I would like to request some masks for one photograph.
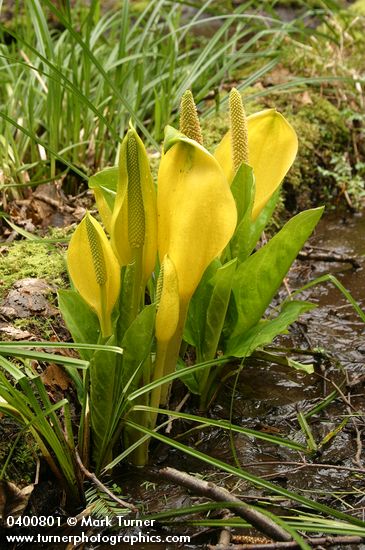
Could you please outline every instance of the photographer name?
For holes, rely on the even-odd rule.
[[[112,518],[106,517],[101,519],[88,516],[89,517],[84,517],[79,521],[79,525],[83,527],[112,527],[115,523],[116,519],[119,527],[138,527],[142,528],[147,527],[152,527],[156,521],[154,520],[127,519],[123,516],[116,516]]]

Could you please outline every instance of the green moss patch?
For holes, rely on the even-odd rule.
[[[43,244],[38,242],[33,242],[29,241],[16,241],[8,245],[2,245],[0,248],[1,261],[0,262],[0,298],[3,298],[5,294],[17,280],[29,277],[43,279],[59,288],[65,286],[67,278],[66,273],[66,266],[64,256],[64,250],[55,246]]]

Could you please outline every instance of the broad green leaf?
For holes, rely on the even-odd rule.
[[[70,290],[58,290],[58,300],[59,308],[63,317],[67,327],[71,334],[75,343],[88,343],[93,344],[98,342],[100,332],[99,323],[97,316],[94,312],[81,297],[78,292]],[[79,354],[83,359],[90,360],[94,354],[94,350],[79,349]]]
[[[243,335],[252,327],[256,325],[263,315],[295,258],[312,232],[323,212],[323,208],[315,208],[301,213],[291,219],[267,244],[241,264],[237,270],[233,281],[232,290],[237,311],[237,317],[231,331],[231,340],[239,335]]]
[[[250,166],[242,164],[237,172],[232,184],[231,189],[236,202],[238,213],[238,221],[235,233],[230,242],[231,258],[237,257],[240,263],[245,261],[253,251],[261,234],[272,215],[280,196],[280,187],[275,191],[265,206],[260,212],[255,220],[252,220],[252,211],[255,193],[255,183],[254,174]]]
[[[231,239],[229,247],[230,247],[231,258],[237,258],[241,263],[247,256],[246,251],[248,243],[248,237],[253,224],[252,217],[252,211],[255,193],[255,186],[254,175],[251,167],[243,163],[238,170],[232,183],[231,190],[235,199],[238,213],[238,220],[234,235]]]
[[[111,456],[111,449],[107,450],[105,444],[109,440],[110,427],[113,421],[114,410],[117,397],[116,393],[115,382],[117,362],[119,358],[114,352],[100,351],[96,351],[90,364],[90,413],[94,454],[93,457],[98,471],[106,460],[110,460]],[[113,334],[105,344],[111,345],[115,345],[115,338]]]
[[[113,210],[114,202],[117,189],[118,179],[118,165],[113,167],[108,167],[98,172],[89,178],[88,183],[91,190],[100,189],[104,196],[107,204],[111,211]]]
[[[215,357],[222,331],[230,298],[232,281],[236,266],[236,259],[227,263],[217,269],[220,261],[213,262],[207,271],[193,298],[193,310],[195,318],[190,315],[190,320],[196,321],[194,332],[191,321],[188,329],[192,330],[191,338],[196,339],[197,357],[197,362],[208,360]],[[192,393],[201,394],[209,383],[209,378],[210,368],[206,370],[185,376],[182,379]],[[210,274],[215,270],[214,275]]]
[[[281,187],[279,187],[273,194],[265,206],[260,212],[254,221],[250,218],[247,217],[242,221],[243,227],[237,230],[242,236],[240,238],[239,259],[240,263],[250,256],[255,247],[262,232],[269,221],[275,209],[279,199]]]
[[[140,367],[150,352],[153,339],[155,322],[156,310],[155,304],[151,304],[143,309],[126,331],[122,342],[123,354],[123,358],[121,378],[122,390],[126,384],[130,383],[129,391],[135,389],[139,381],[142,371],[137,372]]]
[[[204,340],[204,336],[206,319],[206,313],[212,290],[212,279],[217,270],[221,267],[221,263],[217,258],[207,268],[190,302],[187,319],[184,330],[184,340],[190,344],[197,348],[198,353],[201,353]]]
[[[212,279],[213,287],[206,313],[206,323],[204,337],[202,359],[203,361],[213,359],[216,353],[224,323],[231,293],[232,282],[236,269],[236,259],[231,261],[218,269]]]
[[[194,371],[195,372],[189,372],[183,375],[180,379],[187,387],[189,391],[193,394],[198,395],[200,395],[200,387],[199,382],[198,373]],[[179,359],[176,367],[177,371],[181,370],[182,369],[186,366],[184,362],[180,360],[179,362]]]
[[[308,302],[300,301],[294,301],[285,303],[281,311],[277,317],[271,320],[265,321],[260,321],[248,330],[237,334],[229,339],[226,346],[225,354],[237,357],[246,357],[252,354],[255,349],[261,346],[271,343],[276,336],[286,330],[289,325],[296,321],[300,315],[316,307],[316,305]]]
[[[244,163],[242,163],[236,173],[231,186],[231,191],[235,200],[237,211],[237,225],[238,227],[246,213],[249,213],[250,220],[253,204],[255,191],[254,184],[254,176],[252,167]]]

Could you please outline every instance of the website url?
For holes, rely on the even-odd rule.
[[[6,541],[9,543],[31,543],[35,544],[54,543],[66,543],[76,545],[83,543],[106,543],[112,546],[121,543],[126,543],[132,546],[136,544],[145,543],[190,543],[190,536],[180,535],[170,535],[163,537],[159,535],[141,533],[130,535],[127,534],[109,535],[99,533],[94,535],[88,535],[82,532],[80,535],[47,535],[43,534],[31,535],[6,535]]]

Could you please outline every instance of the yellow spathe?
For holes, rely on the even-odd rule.
[[[109,242],[101,226],[88,212],[74,232],[69,245],[67,256],[67,263],[70,276],[75,287],[81,296],[96,313],[99,319],[103,337],[107,337],[112,333],[111,314],[119,295],[120,287],[120,267]]]
[[[252,218],[256,218],[280,184],[293,163],[297,153],[298,143],[295,131],[285,118],[274,109],[268,109],[247,117],[248,133],[248,163],[253,168],[256,190]],[[231,134],[229,130],[218,146],[214,155],[222,168],[230,184],[232,183],[235,173],[231,142]]]
[[[223,250],[234,233],[237,217],[235,202],[225,175],[215,158],[202,146],[170,127],[167,127],[164,146],[165,153],[161,161],[158,177],[157,208],[158,214],[158,249],[161,260],[167,253],[176,268],[180,296],[183,301],[189,300],[196,288],[206,268]]]
[[[168,342],[173,336],[177,327],[179,319],[179,291],[177,273],[174,265],[168,255],[165,255],[161,268],[160,274],[161,280],[161,292],[157,306],[155,330],[156,339],[161,342]]]
[[[137,246],[143,247],[143,275],[145,282],[154,270],[157,250],[157,228],[156,205],[156,194],[145,149],[143,143],[134,129],[132,128],[128,132],[121,145],[119,164],[119,174],[116,198],[111,224],[111,243],[121,266],[127,265],[133,260],[134,254],[133,249],[136,245],[134,241],[135,235],[144,234]]]

